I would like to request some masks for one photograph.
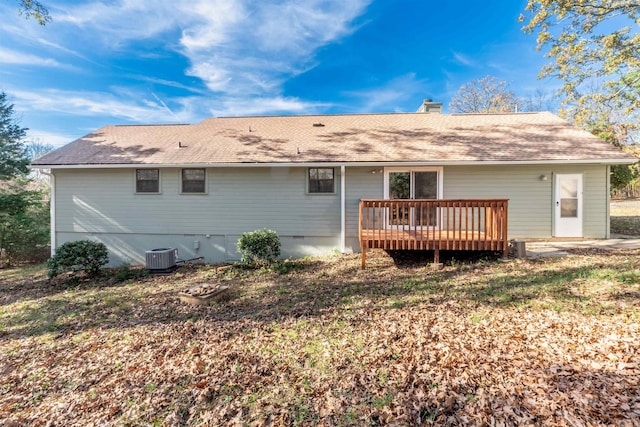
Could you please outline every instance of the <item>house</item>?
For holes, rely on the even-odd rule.
[[[71,240],[94,239],[108,245],[112,266],[122,262],[144,263],[146,250],[176,246],[182,259],[201,256],[212,263],[239,259],[236,243],[241,233],[262,228],[274,229],[281,237],[284,258],[326,253],[334,250],[359,252],[364,247],[447,249],[452,248],[482,249],[490,247],[474,241],[470,234],[486,240],[494,227],[498,250],[503,250],[508,239],[553,238],[607,238],[609,234],[609,177],[611,164],[633,164],[634,158],[548,112],[491,114],[439,114],[440,103],[426,103],[417,113],[208,118],[198,124],[105,126],[33,162],[31,167],[51,170],[52,248]],[[457,227],[457,240],[472,244],[447,246],[439,242],[402,244],[401,240],[417,230],[437,230],[441,232]],[[429,200],[431,204],[417,205],[412,199]]]

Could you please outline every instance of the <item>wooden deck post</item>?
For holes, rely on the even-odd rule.
[[[366,246],[363,246],[362,249],[361,263],[362,262],[361,268],[364,269],[365,269],[366,265]]]
[[[363,226],[363,214],[364,204],[362,200],[359,203],[359,239],[361,246],[362,253],[361,260],[362,265],[361,266],[362,269],[365,269],[366,263],[366,252],[368,243],[366,239],[364,239],[362,234]],[[367,210],[367,214],[366,218],[368,223],[368,217],[369,213]]]
[[[508,254],[509,250],[508,245],[508,203],[503,203],[503,221],[502,226],[503,234],[503,258],[508,260]]]

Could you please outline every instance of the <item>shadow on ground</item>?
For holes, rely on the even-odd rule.
[[[221,271],[212,266],[194,266],[182,268],[173,274],[164,276],[149,276],[123,283],[82,281],[70,287],[66,282],[50,284],[44,277],[34,281],[25,280],[21,286],[2,283],[0,297],[4,309],[3,322],[7,325],[0,331],[0,335],[37,335],[45,333],[65,334],[91,328],[119,328],[143,324],[158,324],[201,320],[217,323],[216,327],[224,327],[224,323],[242,321],[269,323],[285,318],[315,318],[329,315],[336,316],[353,309],[386,310],[416,305],[441,304],[453,301],[471,307],[510,307],[547,301],[550,308],[595,313],[607,312],[601,302],[577,290],[582,284],[594,279],[636,284],[640,282],[640,251],[611,252],[584,263],[553,259],[537,260],[515,260],[508,263],[498,262],[487,254],[479,255],[479,259],[461,257],[459,253],[447,254],[448,265],[441,270],[431,270],[424,261],[430,254],[385,253],[373,250],[366,270],[360,269],[359,255],[292,261],[286,268],[254,271],[231,266]],[[204,282],[224,284],[232,289],[232,297],[227,301],[203,307],[185,305],[177,299],[177,292],[185,287]],[[638,289],[621,289],[606,297],[621,304],[640,305],[636,297]]]

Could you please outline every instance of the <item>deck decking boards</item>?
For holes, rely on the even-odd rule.
[[[388,250],[434,250],[434,257],[437,261],[440,250],[482,250],[502,251],[505,258],[508,253],[507,226],[508,222],[508,199],[467,199],[459,200],[427,199],[423,200],[411,199],[379,200],[360,200],[359,225],[359,237],[362,250],[362,269],[366,264],[366,249],[378,248]],[[431,212],[435,213],[435,223],[431,224]]]

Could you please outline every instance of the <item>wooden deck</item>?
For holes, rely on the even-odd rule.
[[[359,235],[362,252],[362,269],[366,264],[366,249],[379,248],[390,250],[434,250],[434,262],[439,262],[439,250],[501,251],[506,258],[508,251],[507,228],[508,208],[508,199],[424,200],[374,200],[368,199],[360,201]]]

